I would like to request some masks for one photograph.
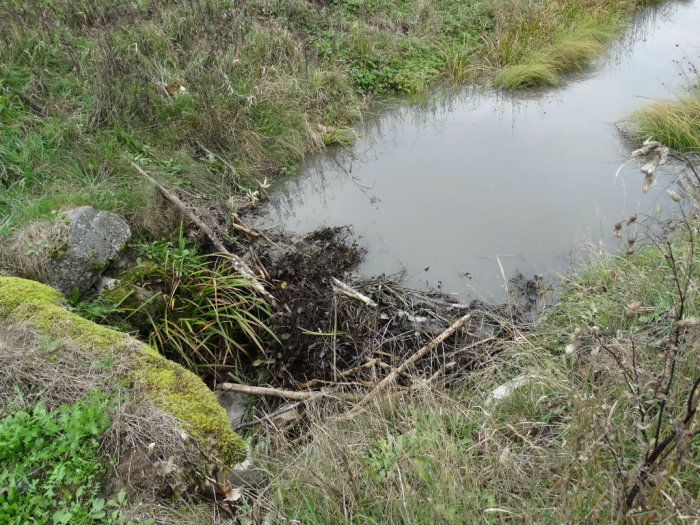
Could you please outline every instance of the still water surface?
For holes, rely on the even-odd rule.
[[[649,193],[643,194],[639,163],[617,169],[628,160],[629,144],[625,144],[614,124],[632,111],[649,103],[650,98],[682,95],[689,61],[700,65],[700,0],[669,4],[640,18],[625,38],[618,42],[594,68],[579,76],[571,77],[564,88],[514,96],[494,93],[463,92],[429,108],[402,105],[381,113],[379,117],[358,128],[360,136],[351,150],[332,149],[308,159],[297,174],[274,187],[267,213],[289,230],[303,233],[324,225],[352,225],[361,245],[369,250],[360,272],[366,275],[393,273],[405,268],[408,285],[438,287],[462,297],[496,300],[504,294],[503,275],[510,276],[517,270],[526,275],[563,273],[575,263],[583,245],[593,243],[615,250],[621,241],[613,238],[613,224],[635,213],[651,213],[670,202],[664,191],[677,168],[669,166]]]

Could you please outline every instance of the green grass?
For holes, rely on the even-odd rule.
[[[700,151],[700,85],[695,84],[690,90],[688,94],[675,100],[663,100],[657,101],[631,115],[631,119],[635,126],[633,133],[634,137],[645,139],[651,137],[670,147],[680,151]]]
[[[137,244],[139,265],[119,276],[119,283],[115,288],[96,295],[74,298],[74,307],[82,316],[99,323],[114,326],[125,332],[136,332],[163,354],[202,376],[226,378],[225,372],[238,369],[265,353],[265,345],[275,338],[266,325],[271,313],[270,306],[257,294],[250,280],[235,272],[224,256],[206,256],[199,254],[196,246],[188,242],[181,230],[176,240]]]
[[[119,496],[119,502],[105,500],[101,495],[103,479],[106,473],[99,452],[99,437],[110,425],[105,397],[94,390],[89,396],[74,403],[61,405],[50,411],[42,404],[5,414],[0,423],[0,484],[4,488],[0,497],[0,521],[9,524],[38,523],[70,524],[119,523],[121,514],[118,507],[125,500],[123,491]]]
[[[516,89],[525,87],[548,86],[556,86],[562,81],[554,67],[546,63],[535,63],[533,64],[523,64],[507,67],[498,72],[494,79],[495,85],[508,89]]]
[[[77,16],[74,1],[9,5],[0,35],[3,45],[0,49],[0,184],[2,188],[0,234],[67,206],[89,204],[125,214],[136,230],[157,236],[174,224],[164,220],[158,195],[135,175],[128,162],[137,156],[144,166],[167,182],[221,201],[251,185],[249,180],[294,170],[303,157],[330,142],[323,130],[344,128],[361,118],[367,95],[420,93],[448,73],[448,60],[456,76],[455,57],[475,52],[484,22],[480,2],[393,1],[316,3],[299,0],[238,2],[211,0],[190,4],[155,1],[115,4],[106,0],[86,0]],[[204,148],[222,155],[237,168],[235,177],[222,163],[206,156]],[[166,88],[176,82],[186,88],[169,94]],[[53,27],[47,37],[46,25]]]
[[[313,2],[305,0],[205,0],[193,3],[151,1],[115,3],[107,0],[81,0],[79,10],[71,0],[47,2],[13,2],[6,6],[0,40],[0,235],[5,235],[25,224],[52,216],[58,209],[87,204],[125,214],[134,230],[158,237],[177,226],[155,190],[135,174],[128,162],[135,159],[166,184],[203,197],[218,207],[230,196],[256,187],[254,180],[294,171],[303,157],[330,144],[349,140],[327,130],[346,129],[360,120],[370,98],[388,95],[424,95],[437,81],[463,82],[500,71],[495,83],[510,88],[561,83],[561,74],[584,66],[640,1],[558,0],[544,3],[531,0],[392,0]],[[235,173],[206,151],[215,152],[235,166]]]
[[[517,89],[526,87],[547,86],[556,86],[563,82],[562,75],[582,69],[603,52],[604,48],[603,42],[587,34],[582,36],[569,36],[556,43],[530,55],[524,63],[505,67],[496,74],[494,81],[494,85],[507,89]]]
[[[645,3],[631,0],[622,2],[573,0],[543,3],[527,2],[504,2],[510,4],[511,11],[504,10],[498,15],[494,35],[487,38],[488,45],[486,56],[489,62],[498,68],[494,81],[494,85],[507,89],[515,89],[542,85],[553,86],[562,83],[565,74],[581,70],[605,50],[604,44],[620,33],[638,5]]]
[[[700,513],[700,487],[697,476],[700,448],[697,417],[685,428],[679,421],[685,416],[689,393],[700,368],[698,327],[679,327],[675,319],[697,319],[700,314],[700,297],[695,286],[700,270],[695,221],[668,242],[659,238],[628,257],[600,256],[569,280],[560,301],[534,331],[523,336],[447,391],[423,387],[398,399],[382,398],[350,421],[334,422],[331,416],[348,410],[342,404],[313,414],[310,429],[312,439],[304,448],[290,451],[283,438],[278,449],[274,440],[261,459],[273,473],[271,492],[277,513],[307,523],[373,523],[396,524],[423,523],[646,523],[675,522]],[[658,424],[660,442],[679,430],[672,453],[652,467],[630,509],[625,506],[641,461],[652,452]],[[487,398],[494,388],[524,373],[535,378],[500,402],[490,403]],[[576,341],[571,353],[565,348]]]

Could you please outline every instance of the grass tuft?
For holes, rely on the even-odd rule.
[[[540,64],[523,64],[506,67],[499,71],[494,79],[494,85],[507,89],[516,89],[528,87],[545,86],[555,86],[559,84],[561,80],[555,68],[549,64],[538,63]]]
[[[657,101],[633,114],[630,119],[637,125],[634,131],[635,138],[651,138],[680,151],[700,152],[700,85],[695,85],[688,94],[676,100],[669,100]]]

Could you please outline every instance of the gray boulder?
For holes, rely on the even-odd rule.
[[[131,236],[130,228],[121,216],[111,212],[95,209],[89,206],[81,206],[64,213],[69,224],[66,243],[57,251],[55,256],[48,262],[47,273],[48,283],[65,295],[69,295],[74,289],[78,289],[81,293],[91,288],[97,281],[111,260],[117,256]]]

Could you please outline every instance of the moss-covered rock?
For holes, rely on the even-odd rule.
[[[97,350],[109,348],[119,350],[129,363],[133,380],[143,384],[146,392],[157,405],[180,420],[188,432],[198,443],[203,450],[210,447],[209,441],[212,437],[217,441],[220,458],[227,464],[232,465],[246,458],[246,446],[242,439],[231,429],[224,408],[219,405],[215,396],[196,375],[159,354],[156,350],[127,335],[96,324],[66,310],[61,294],[51,287],[29,280],[11,277],[0,277],[0,316],[15,321],[27,322],[35,330],[56,337],[68,337],[81,346]]]

